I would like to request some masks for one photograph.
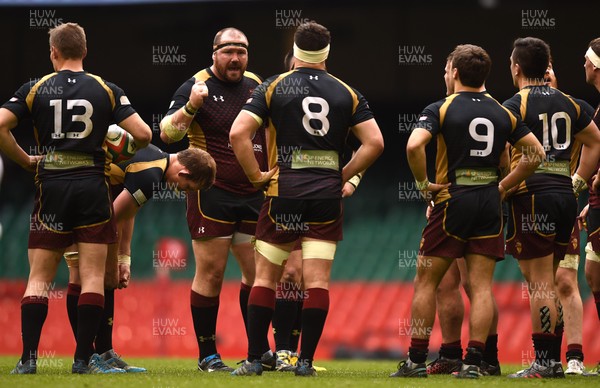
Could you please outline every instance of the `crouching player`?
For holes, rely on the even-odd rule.
[[[166,182],[180,191],[194,191],[206,189],[212,185],[215,179],[216,167],[214,159],[205,151],[195,148],[186,149],[175,154],[167,154],[152,144],[139,151],[130,159],[110,166],[110,176],[114,199],[113,204],[120,243],[110,245],[106,263],[105,286],[105,311],[94,344],[96,352],[112,367],[123,369],[127,372],[145,372],[144,368],[130,366],[113,351],[112,336],[114,313],[114,289],[127,287],[130,279],[130,248],[135,216],[140,207],[153,197],[154,193],[164,187],[160,182]],[[81,288],[79,275],[78,252],[72,251],[64,254],[69,270],[69,281],[67,297],[67,309],[70,323],[75,334],[77,323],[77,306]]]

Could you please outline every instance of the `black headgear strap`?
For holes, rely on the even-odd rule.
[[[248,45],[244,43],[230,42],[225,42],[213,47],[213,52],[215,52],[220,49],[227,46],[232,46],[241,47],[247,49],[248,49]]]

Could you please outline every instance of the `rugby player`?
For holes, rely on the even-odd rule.
[[[588,181],[589,191],[589,202],[580,215],[580,220],[581,226],[586,228],[588,237],[586,248],[586,261],[585,268],[586,280],[593,294],[599,320],[600,318],[600,199],[599,190],[600,181],[597,176],[599,164],[596,168],[596,178],[592,184],[592,180]],[[585,56],[584,69],[587,83],[595,87],[598,92],[600,92],[600,38],[596,38],[589,43]],[[593,120],[598,127],[600,127],[600,104],[596,109]],[[596,374],[600,371],[600,362],[595,369]],[[584,225],[586,218],[588,222]]]
[[[277,283],[276,302],[272,320],[272,324],[275,343],[277,362],[276,370],[281,371],[294,371],[298,358],[297,350],[301,332],[301,316],[303,303],[302,268],[301,241],[297,240],[296,244],[285,262],[281,280]],[[364,171],[357,174],[344,184],[342,191],[342,198],[352,196],[364,175]],[[293,50],[289,50],[284,59],[284,70],[293,70]],[[325,371],[325,368],[313,365],[316,371]]]
[[[12,373],[21,374],[36,373],[37,350],[42,329],[48,310],[47,292],[54,277],[65,248],[78,242],[80,253],[81,294],[78,304],[77,342],[72,369],[72,373],[119,373],[125,371],[109,367],[98,355],[90,352],[104,309],[104,267],[107,254],[107,245],[116,242],[116,232],[105,167],[105,153],[103,146],[109,124],[114,122],[133,135],[138,149],[144,147],[151,141],[151,130],[135,111],[124,93],[119,87],[83,70],[83,60],[87,54],[86,37],[83,28],[74,23],[65,23],[49,30],[50,58],[55,72],[24,84],[0,110],[0,150],[23,167],[36,170],[36,192],[34,209],[31,217],[28,252],[30,271],[27,287],[21,303],[21,318],[23,353]],[[10,132],[22,119],[32,117],[41,156],[39,164],[18,145]]]
[[[560,306],[556,306],[555,275],[559,262],[564,258],[577,213],[576,195],[582,190],[587,180],[593,173],[600,155],[600,133],[585,111],[572,98],[545,84],[545,75],[550,62],[550,47],[539,38],[528,37],[515,40],[510,60],[510,68],[514,84],[520,91],[503,104],[526,123],[544,147],[547,157],[534,174],[519,186],[511,198],[506,248],[508,253],[517,259],[528,286],[530,301],[535,359],[531,367],[508,376],[512,378],[564,378],[564,372],[560,361],[561,345],[555,332],[559,315]],[[572,177],[570,169],[575,139],[582,144],[581,156],[577,170]],[[517,149],[511,149],[511,160],[513,164],[519,161],[522,153]]]
[[[491,67],[491,59],[481,47],[470,45],[458,45],[448,58],[445,69],[447,97],[425,108],[407,144],[408,161],[417,183],[417,188],[425,193],[428,199],[435,193],[434,206],[422,236],[411,310],[411,343],[408,354],[409,358],[400,362],[397,371],[390,377],[427,377],[425,362],[428,354],[429,337],[434,323],[436,306],[435,295],[438,285],[455,258],[464,256],[467,266],[471,303],[470,320],[470,339],[461,369],[455,376],[461,378],[478,378],[486,342],[494,317],[494,300],[491,287],[496,260],[504,257],[502,210],[501,202],[506,192],[519,183],[533,172],[544,156],[542,147],[525,125],[489,95],[485,90],[485,82]],[[505,178],[499,179],[500,159],[507,140],[528,155]],[[436,183],[430,183],[427,177],[425,146],[432,140],[433,136],[437,136]]]
[[[283,265],[298,238],[302,240],[302,278],[306,296],[303,301],[301,351],[295,372],[299,376],[316,376],[312,363],[329,308],[329,279],[337,242],[342,239],[342,207],[341,196],[343,183],[370,165],[383,150],[383,138],[367,102],[358,92],[327,72],[325,64],[329,51],[330,33],[325,27],[314,22],[307,22],[298,26],[294,36],[294,70],[270,78],[257,88],[234,122],[230,136],[233,149],[249,180],[257,187],[267,186],[267,196],[260,213],[256,236],[256,276],[248,304],[248,357],[232,375],[262,375],[263,364],[273,364],[274,357],[266,337],[275,305],[276,284],[281,278]],[[263,172],[252,151],[251,136],[264,122],[268,122],[269,172]],[[342,167],[340,161],[349,128],[362,144],[349,163]],[[300,85],[289,91],[288,85]]]
[[[240,266],[242,274],[239,302],[246,327],[247,321],[247,302],[255,271],[251,239],[254,235],[259,211],[265,195],[249,182],[234,155],[229,142],[229,133],[232,123],[251,93],[262,82],[259,77],[246,70],[248,62],[248,40],[242,31],[235,28],[225,28],[216,34],[213,44],[212,66],[200,71],[181,85],[174,95],[167,114],[161,122],[161,139],[167,143],[179,141],[187,134],[191,148],[201,148],[212,155],[217,165],[217,175],[213,188],[204,192],[189,192],[187,198],[187,220],[192,242],[196,268],[190,295],[192,317],[199,350],[198,369],[206,372],[221,371],[226,372],[234,370],[224,364],[216,348],[216,325],[219,306],[219,299],[229,250],[233,253]],[[253,139],[253,151],[262,168],[266,165],[264,131],[262,127],[257,130]]]
[[[555,285],[560,305],[555,332],[558,344],[562,342],[563,330],[567,338],[567,349],[566,353],[567,367],[564,374],[576,374],[580,375],[585,373],[582,335],[583,325],[583,305],[577,279],[580,251],[580,234],[579,219],[574,225],[564,259],[559,262],[555,277]],[[575,173],[579,159],[581,146],[576,140],[573,147],[570,170],[571,174]],[[545,76],[546,84],[558,90],[557,78],[551,61]],[[572,98],[591,118],[594,114],[594,108],[583,100]]]
[[[105,308],[101,323],[94,343],[96,352],[111,366],[130,372],[143,372],[147,369],[129,365],[114,351],[112,343],[112,334],[114,322],[114,289],[127,287],[130,280],[131,248],[135,215],[144,204],[154,198],[157,191],[175,189],[183,192],[205,190],[213,184],[216,173],[216,165],[214,160],[207,152],[197,148],[190,148],[174,154],[167,154],[152,144],[135,154],[133,158],[110,166],[110,180],[115,199],[113,203],[119,236],[118,244],[109,246],[105,278]],[[76,334],[77,324],[76,308],[81,288],[80,282],[78,252],[72,250],[64,254],[69,268],[69,279],[67,301],[67,310],[72,329]]]

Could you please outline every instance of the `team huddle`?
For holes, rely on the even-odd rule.
[[[64,256],[70,272],[66,307],[76,343],[71,373],[137,373],[146,369],[127,364],[114,350],[112,342],[115,289],[126,288],[130,282],[131,246],[136,213],[165,182],[186,193],[186,214],[195,261],[195,273],[190,292],[190,309],[199,352],[197,368],[204,372],[227,372],[234,376],[262,375],[263,371],[291,371],[297,376],[316,376],[318,368],[313,362],[329,309],[329,283],[337,242],[342,240],[343,198],[352,195],[366,170],[384,150],[383,137],[369,105],[361,93],[326,71],[331,32],[316,22],[305,22],[296,29],[293,48],[284,62],[286,71],[265,80],[247,70],[249,41],[242,31],[229,27],[215,34],[211,66],[195,73],[176,90],[160,126],[160,139],[167,144],[189,139],[189,148],[170,155],[151,143],[152,134],[120,87],[82,69],[87,50],[84,28],[70,22],[50,30],[50,58],[55,72],[25,84],[0,109],[0,150],[27,170],[35,172],[36,191],[28,247],[30,274],[21,305],[22,354],[12,374],[36,374],[39,339],[48,310],[47,288]],[[530,288],[535,363],[510,377],[565,377],[560,359],[563,326],[568,334],[568,373],[584,373],[581,327],[576,318],[577,306],[532,291],[543,283],[550,290],[576,279],[579,246],[570,248],[581,227],[588,229],[586,273],[598,307],[600,300],[600,246],[596,172],[600,155],[600,117],[589,105],[557,90],[548,44],[534,37],[515,40],[510,69],[519,92],[501,105],[484,89],[492,60],[480,46],[460,45],[448,56],[445,71],[447,97],[426,107],[407,144],[407,156],[418,188],[431,203],[422,239],[415,283],[411,322],[421,322],[425,329],[433,327],[437,303],[452,306],[462,315],[459,286],[461,277],[471,302],[470,337],[464,358],[458,329],[443,325],[441,356],[426,366],[430,330],[413,330],[407,361],[401,361],[393,377],[425,377],[429,374],[451,373],[459,379],[501,374],[497,353],[498,313],[491,288],[495,263],[505,256],[504,226],[507,222],[506,252],[515,257]],[[236,370],[225,364],[218,352],[216,326],[225,269],[229,252],[236,258],[242,273],[239,299],[248,345],[247,357]],[[26,117],[31,117],[41,155],[27,155],[10,132]],[[593,40],[586,55],[586,80],[600,91],[600,41]],[[435,137],[437,144],[435,184],[428,181],[425,147]],[[589,187],[591,203],[577,220],[577,194]],[[359,143],[350,157],[344,158],[350,133]],[[452,309],[445,309],[439,320],[456,321]],[[47,93],[47,82],[62,86],[60,94]],[[273,324],[276,350],[269,348],[268,331]],[[125,142],[116,146],[111,135]]]

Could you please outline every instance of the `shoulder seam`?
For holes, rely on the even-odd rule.
[[[57,75],[58,74],[57,72],[53,72],[44,76],[40,79],[35,84],[31,86],[26,97],[26,104],[28,107],[29,111],[31,111],[33,103],[33,99],[34,99],[38,89],[40,85],[49,79]]]
[[[89,76],[95,80],[106,91],[110,100],[111,104],[111,108],[114,109],[116,105],[115,98],[113,91],[100,76],[95,75],[91,73],[85,73],[85,75]]]

